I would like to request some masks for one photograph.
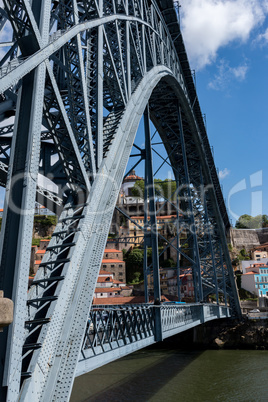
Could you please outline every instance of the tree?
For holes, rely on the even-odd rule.
[[[252,216],[245,214],[243,215],[241,215],[237,221],[235,227],[238,229],[246,229],[250,227],[250,223],[252,219]]]
[[[131,282],[135,281],[142,276],[143,276],[143,251],[140,249],[138,249],[137,248],[132,250],[132,251],[125,255],[126,267],[126,276],[127,282]],[[137,275],[137,273],[140,273],[140,276]]]
[[[247,214],[244,214],[240,216],[236,223],[235,227],[238,229],[255,229],[264,227],[268,227],[268,215],[258,215],[254,217],[251,216]]]
[[[159,179],[154,179],[155,194],[159,199],[163,198],[172,199],[174,200],[176,195],[174,193],[176,190],[176,182],[173,180],[167,179],[163,180]],[[144,198],[144,191],[145,185],[144,180],[137,180],[134,185],[132,189],[132,195],[136,197],[143,198]]]

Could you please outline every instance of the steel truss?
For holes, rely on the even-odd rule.
[[[0,287],[15,303],[14,322],[1,336],[1,359],[0,378],[2,382],[1,400],[68,400],[71,390],[78,358],[81,350],[95,286],[115,205],[141,116],[145,112],[145,140],[146,180],[151,192],[147,194],[149,202],[150,225],[155,225],[156,209],[154,200],[151,141],[149,127],[149,117],[160,135],[176,179],[177,235],[174,241],[166,239],[168,246],[177,249],[178,290],[180,277],[179,256],[185,254],[191,268],[195,285],[195,298],[198,303],[211,294],[223,294],[225,303],[229,302],[234,316],[241,313],[225,238],[229,223],[177,18],[172,0],[155,1],[139,0],[3,0],[4,7],[0,11],[0,30],[11,38],[0,46],[4,53],[0,63],[0,117],[1,185],[6,185],[6,194],[0,244]],[[27,294],[34,203],[40,193],[59,214],[58,224],[33,282]],[[160,297],[159,287],[157,234],[151,235],[149,240],[154,250],[153,267],[156,299]],[[59,188],[58,196],[37,186],[38,171],[51,178]],[[187,232],[189,251],[186,255],[181,247],[179,234],[182,230]],[[155,314],[155,339],[162,339],[161,316]],[[15,115],[15,121],[10,123],[8,118]],[[206,187],[204,198],[201,187]],[[53,155],[55,163],[50,162]]]

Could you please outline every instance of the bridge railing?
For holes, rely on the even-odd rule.
[[[154,315],[151,306],[145,305],[137,305],[139,306],[115,307],[110,306],[103,307],[99,306],[91,310],[87,325],[86,332],[83,345],[82,354],[86,352],[87,358],[92,356],[92,357],[144,339],[149,337],[154,336]]]
[[[103,365],[147,346],[151,345],[157,341],[179,333],[213,319],[229,317],[230,313],[229,307],[209,304],[161,305],[141,304],[124,306],[120,305],[116,306],[98,305],[91,309],[83,342],[82,349],[76,372],[76,376],[83,374]],[[160,329],[158,328],[159,322],[160,317]]]
[[[200,320],[202,306],[198,305],[187,305],[183,306],[169,305],[161,306],[161,315],[162,331],[165,332],[175,328],[181,327],[185,327],[185,325],[195,322]]]
[[[98,306],[93,308],[90,313],[88,321],[82,349],[82,354],[87,355],[87,358],[95,356],[147,338],[155,336],[155,317],[156,309],[160,309],[161,321],[161,330],[163,334],[163,338],[170,335],[170,331],[175,330],[177,333],[210,320],[230,316],[229,308],[225,306],[206,304],[167,305],[156,306],[148,304],[138,304],[140,305],[122,306]]]

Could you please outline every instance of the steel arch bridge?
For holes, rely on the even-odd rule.
[[[220,187],[179,25],[177,7],[170,0],[4,0],[0,12],[0,27],[2,34],[0,70],[0,182],[6,189],[0,246],[0,287],[15,306],[13,324],[1,334],[1,397],[10,400],[65,400],[69,398],[81,349],[93,344],[93,336],[88,333],[87,322],[94,291],[114,209],[140,121],[144,115],[144,148],[136,147],[145,166],[144,256],[149,245],[154,253],[152,267],[145,263],[145,279],[151,267],[154,275],[154,299],[160,298],[158,237],[157,230],[150,125],[150,120],[157,131],[165,153],[163,161],[171,167],[177,191],[167,202],[175,204],[177,212],[174,240],[162,239],[177,252],[178,294],[180,290],[180,256],[186,257],[193,277],[196,307],[155,307],[151,310],[146,304],[138,308],[109,312],[110,332],[105,335],[111,350],[113,342],[126,346],[135,339],[161,339],[163,331],[172,336],[183,321],[186,328],[216,317],[240,315],[239,301],[225,237],[226,231],[230,226]],[[58,223],[34,280],[27,293],[34,210],[36,200],[59,214]],[[212,293],[224,302],[224,306],[201,305]],[[49,178],[58,192],[53,191],[38,182],[38,172]],[[185,232],[189,251],[186,255],[180,242],[181,233]],[[97,339],[104,353],[103,336]],[[178,321],[178,311],[185,318]],[[94,323],[94,311],[91,318]]]

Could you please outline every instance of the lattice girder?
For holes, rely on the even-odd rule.
[[[179,195],[185,222],[195,229],[188,234],[191,251],[189,258],[194,278],[197,301],[202,301],[204,294],[216,288],[215,277],[220,292],[227,292],[233,303],[233,312],[239,314],[239,306],[225,239],[226,218],[224,208],[217,206],[223,199],[216,176],[211,176],[214,164],[209,153],[206,134],[200,121],[200,111],[192,101],[192,88],[181,64],[182,60],[171,35],[180,31],[172,1],[166,0],[171,11],[162,15],[158,7],[162,2],[139,0],[101,0],[94,2],[75,0],[32,0],[5,0],[0,25],[9,20],[13,30],[12,43],[7,47],[0,69],[1,110],[16,109],[13,139],[8,176],[6,164],[2,162],[3,182],[7,180],[7,192],[0,247],[1,269],[0,288],[7,289],[6,297],[12,298],[16,291],[15,320],[1,349],[1,358],[6,357],[6,366],[0,372],[4,387],[2,394],[12,400],[29,400],[33,397],[37,400],[68,400],[80,351],[112,215],[140,119],[150,99],[150,116],[166,148],[175,177],[184,187]],[[37,274],[27,294],[27,282],[33,215],[26,214],[29,205],[33,208],[37,191],[48,197],[52,203],[61,204],[60,218]],[[63,172],[61,179],[63,200],[38,188],[37,183],[42,139],[52,141],[58,157],[56,162]],[[23,210],[18,219],[8,202],[12,197],[12,161],[21,158],[20,169],[26,177],[31,160],[30,178],[22,188],[19,203]],[[27,91],[28,77],[34,77],[31,103],[22,105],[33,120],[34,130],[29,129],[27,140],[34,148],[28,147],[21,156],[19,146],[21,140],[17,129],[25,120],[19,94]],[[204,185],[214,184],[207,192],[207,201],[202,203],[199,189],[192,193],[190,186],[197,188],[201,183],[200,172]],[[197,232],[198,223],[214,227],[212,239]],[[12,258],[7,258],[5,245],[13,242],[17,245],[16,252]],[[8,122],[1,130],[3,135],[12,131]],[[2,157],[7,163],[9,155],[1,145]],[[10,221],[14,222],[12,235],[8,227]],[[14,274],[9,278],[10,262]],[[206,265],[202,279],[201,264]],[[16,266],[22,251],[25,255]],[[173,24],[167,25],[171,15]],[[42,165],[45,159],[41,156]]]

